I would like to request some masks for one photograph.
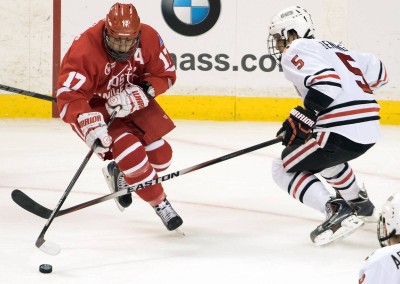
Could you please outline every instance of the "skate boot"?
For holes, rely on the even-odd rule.
[[[183,224],[183,220],[182,219],[175,211],[167,199],[164,199],[161,203],[153,207],[158,216],[159,216],[166,227],[169,231],[175,230]]]
[[[104,167],[102,171],[111,192],[112,193],[128,188],[129,186],[125,181],[123,177],[123,174],[118,167],[117,163],[113,161],[106,166],[108,167]],[[130,193],[125,195],[114,198],[115,201],[120,211],[124,211],[124,209],[130,206],[132,202],[132,197]]]
[[[360,192],[359,193],[359,197],[355,199],[351,200],[348,201],[351,206],[353,207],[356,212],[358,217],[368,223],[374,223],[378,222],[378,216],[376,212],[375,207],[369,198],[364,185],[363,185]]]
[[[354,210],[344,199],[331,197],[331,199],[325,204],[326,214],[327,218],[325,222],[318,226],[315,230],[311,232],[310,237],[317,247],[318,246],[326,245],[332,242],[340,239],[346,236],[351,234],[358,228],[364,224],[364,221],[358,218]]]

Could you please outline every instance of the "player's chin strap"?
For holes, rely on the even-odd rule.
[[[388,241],[388,240],[396,235],[396,230],[394,229],[390,234],[385,237],[379,237],[378,235],[379,244],[380,242],[381,247],[385,247],[386,245],[385,246],[384,242]]]

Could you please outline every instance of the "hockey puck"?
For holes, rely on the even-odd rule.
[[[47,274],[52,272],[52,266],[49,264],[42,264],[39,266],[39,270],[42,274],[43,273]]]

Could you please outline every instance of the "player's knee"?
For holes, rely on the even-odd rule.
[[[346,162],[342,164],[338,165],[324,169],[321,172],[320,170],[320,175],[325,178],[331,179],[333,178],[337,178],[346,171],[350,173],[351,169]]]
[[[137,137],[130,133],[124,133],[114,138],[114,141],[112,147],[113,158],[116,160],[121,160],[123,159],[132,152],[133,152],[139,148],[144,148]]]
[[[272,173],[272,177],[274,181],[282,190],[287,191],[287,189],[292,178],[294,174],[292,173],[287,173],[284,168],[283,165],[283,161],[280,159],[274,159],[272,162],[272,168],[271,166]]]
[[[137,137],[130,133],[124,133],[115,139],[112,149],[113,155],[114,160],[118,165],[121,171],[128,177],[141,179],[150,174],[153,170],[151,166],[148,161],[146,154],[145,149]]]
[[[157,172],[159,172],[165,170],[170,166],[172,158],[172,154],[173,152],[171,147],[169,143],[163,139],[160,139],[146,146],[145,147],[146,152],[150,163]]]

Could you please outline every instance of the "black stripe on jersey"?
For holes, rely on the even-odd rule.
[[[341,88],[343,86],[339,83],[336,83],[328,81],[321,81],[317,82],[311,85],[310,87],[317,85],[328,85],[337,87]]]
[[[315,73],[314,76],[317,75],[321,74],[322,73],[327,71],[331,71],[336,72],[334,68],[325,68],[327,69],[323,69]]]
[[[378,81],[381,79],[383,70],[383,65],[381,61],[380,62],[380,69],[378,77],[378,78],[377,82]]]
[[[330,123],[322,124],[318,124],[317,123],[316,128],[327,128],[352,124],[360,123],[370,121],[379,120],[380,118],[380,116],[369,116],[371,117],[366,117],[355,119],[351,119],[343,121],[338,121]]]
[[[335,176],[331,177],[327,178],[329,177],[324,177],[324,179],[328,181],[334,179],[336,179],[343,175],[347,170],[349,167],[348,163],[346,161],[344,164],[344,168]]]
[[[331,68],[325,68],[327,69],[323,69],[317,72],[312,75],[309,75],[305,77],[304,81],[304,85],[307,89],[308,88],[310,87],[306,85],[308,84],[306,84],[308,80],[311,76],[314,76],[319,75],[325,72],[330,71],[336,72],[335,69]]]
[[[345,107],[358,105],[369,104],[377,104],[376,100],[358,100],[356,101],[352,101],[341,104],[340,104],[327,108],[319,113],[319,117],[320,116],[327,113],[331,112],[332,110],[339,109]]]
[[[303,198],[309,187],[316,182],[319,182],[319,179],[316,178],[307,183],[305,187],[303,188],[299,197],[299,200],[302,204],[303,202]]]
[[[318,111],[319,112],[325,109],[333,102],[332,98],[317,90],[313,88],[309,88],[309,90],[306,95],[304,99],[304,105],[306,109]]]

